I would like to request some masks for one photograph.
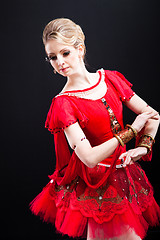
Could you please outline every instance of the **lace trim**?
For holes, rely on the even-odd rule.
[[[97,70],[101,72],[101,78],[99,83],[98,83],[94,86],[87,90],[87,89],[75,91],[71,91],[59,93],[56,97],[61,96],[72,96],[84,99],[93,100],[98,100],[102,98],[104,95],[105,97],[106,91],[107,93],[107,85],[105,81],[105,73],[104,69],[99,69],[101,70]],[[103,92],[105,88],[106,90],[104,93],[105,94],[101,94],[102,96],[98,98],[96,98],[92,95],[94,95],[99,91],[103,90]],[[87,96],[91,95],[90,96],[90,97]]]
[[[101,217],[103,213],[104,217],[108,211],[108,218],[110,213],[116,213],[124,210],[123,208],[127,207],[127,202],[130,203],[134,211],[139,214],[143,211],[152,203],[153,197],[153,190],[147,179],[145,174],[143,170],[138,166],[131,166],[128,171],[130,172],[128,174],[125,169],[120,169],[116,170],[108,180],[106,185],[97,189],[92,189],[88,187],[84,186],[84,192],[82,191],[82,180],[78,177],[74,179],[71,183],[65,186],[58,186],[54,180],[49,181],[51,185],[50,189],[50,193],[52,197],[55,201],[57,206],[66,208],[70,206],[78,210],[82,209],[85,210],[88,215],[92,213],[94,216],[100,213]],[[79,196],[78,194],[79,190],[83,192]]]

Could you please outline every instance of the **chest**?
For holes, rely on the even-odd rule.
[[[108,90],[104,97],[96,101],[92,100],[83,99],[79,99],[76,104],[80,110],[88,119],[88,123],[84,129],[83,130],[88,138],[92,144],[93,145],[99,144],[113,137],[113,134],[117,127],[122,127],[123,129],[123,114],[122,116],[123,108],[122,103],[119,98],[116,92],[111,89],[113,88],[109,87],[108,86]]]

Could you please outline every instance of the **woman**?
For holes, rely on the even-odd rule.
[[[143,160],[147,161],[151,160],[152,151],[152,147],[159,123],[159,116],[157,112],[131,90],[131,85],[120,72],[100,69],[95,73],[88,72],[85,66],[84,59],[86,51],[84,41],[85,38],[81,28],[69,19],[60,18],[52,21],[45,27],[43,34],[43,40],[48,60],[54,69],[54,73],[58,73],[67,78],[67,82],[60,94],[54,97],[49,111],[47,116],[46,127],[54,134],[56,157],[56,168],[48,184],[38,196],[31,202],[31,209],[34,214],[39,215],[44,221],[54,223],[58,232],[74,237],[87,237],[87,240],[98,239],[138,239],[142,239],[145,237],[148,227],[159,224],[160,213],[160,209],[153,196],[153,189],[137,160]],[[130,125],[123,126],[122,107],[122,102],[137,114],[135,121]],[[136,147],[126,152],[126,143],[130,141],[134,136],[136,139]]]

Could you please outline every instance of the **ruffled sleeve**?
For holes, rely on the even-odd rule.
[[[45,124],[45,127],[54,134],[62,131],[67,127],[77,122],[78,121],[79,122],[81,127],[83,128],[87,122],[88,120],[86,116],[80,111],[76,105],[71,99],[69,96],[58,96],[53,99],[53,100],[49,110]]]
[[[124,76],[124,75],[117,71],[112,71],[106,70],[105,73],[107,78],[112,85],[115,89],[117,93],[122,101],[129,101],[135,93],[132,89],[131,90],[132,85]]]

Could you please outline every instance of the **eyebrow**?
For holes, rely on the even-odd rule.
[[[65,48],[61,50],[60,49],[60,53],[68,49]],[[52,52],[47,54],[49,55],[53,54],[56,55],[56,54]]]

